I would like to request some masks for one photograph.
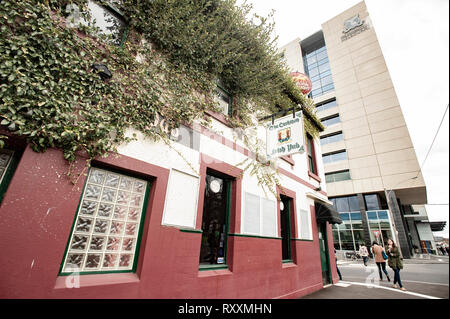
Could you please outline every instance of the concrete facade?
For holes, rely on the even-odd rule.
[[[349,170],[350,179],[332,182],[327,182],[327,193],[330,198],[363,194],[377,194],[381,200],[387,202],[392,216],[391,221],[396,220],[394,229],[396,240],[400,242],[404,256],[409,256],[412,248],[407,236],[407,232],[401,217],[394,214],[403,215],[402,210],[413,204],[427,204],[426,187],[402,111],[368,12],[364,1],[356,5],[322,24],[322,29],[313,35],[300,41],[300,47],[295,58],[292,52],[296,46],[297,39],[281,48],[282,52],[286,52],[285,57],[290,70],[308,73],[306,66],[310,43],[323,41],[326,48],[334,86],[334,90],[313,97],[317,105],[335,99],[336,106],[318,111],[317,115],[323,119],[339,114],[340,122],[329,126],[321,134],[322,138],[341,131],[344,138],[337,142],[322,145],[322,155],[346,150],[346,159],[330,163],[324,164],[325,174]],[[304,63],[303,69],[299,67],[297,61],[303,56]],[[392,201],[387,200],[389,196],[395,194],[396,198]],[[346,23],[350,28],[346,33]]]

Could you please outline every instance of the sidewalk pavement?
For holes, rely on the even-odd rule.
[[[448,264],[449,262],[449,257],[447,256],[438,256],[430,255],[429,258],[419,258],[403,259],[403,263],[406,264]],[[362,258],[357,260],[338,260],[337,263],[339,265],[351,264],[358,263],[363,264]],[[370,259],[368,264],[373,263],[374,263],[374,259]]]
[[[448,285],[428,284],[408,282],[406,291],[403,291],[397,288],[393,288],[391,283],[385,282],[374,282],[340,281],[333,285],[326,286],[325,288],[299,299],[377,299],[381,300],[386,299],[449,299],[449,289]]]

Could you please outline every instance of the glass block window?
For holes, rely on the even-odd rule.
[[[146,181],[98,168],[92,168],[89,172],[84,191],[81,199],[64,260],[61,273],[72,273],[76,268],[80,272],[133,271],[137,253],[138,235],[142,225],[144,204],[148,186]]]
[[[3,179],[6,171],[8,167],[11,162],[13,156],[13,152],[9,150],[1,149],[0,152],[0,185],[3,181]]]

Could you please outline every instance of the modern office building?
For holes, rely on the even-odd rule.
[[[309,95],[314,99],[318,115],[327,129],[321,133],[321,145],[328,196],[343,219],[344,224],[332,226],[336,250],[357,250],[360,242],[368,244],[376,240],[384,245],[390,236],[399,243],[404,257],[409,258],[413,252],[413,241],[411,237],[411,225],[404,216],[413,211],[411,205],[422,205],[427,203],[426,187],[402,111],[371,20],[364,2],[360,3],[322,24],[322,29],[303,40],[297,39],[281,48],[290,70],[307,74],[312,82],[312,90]]]

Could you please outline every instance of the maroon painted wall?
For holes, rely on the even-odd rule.
[[[0,298],[201,298],[296,298],[322,288],[318,238],[314,207],[311,205],[313,241],[295,241],[294,264],[281,264],[281,239],[229,236],[228,242],[230,270],[205,271],[199,272],[198,268],[201,234],[184,232],[172,227],[161,226],[165,195],[169,173],[166,169],[121,155],[112,155],[97,162],[104,166],[122,170],[131,174],[153,179],[136,273],[85,275],[79,277],[80,288],[66,288],[67,276],[57,277],[86,177],[82,175],[74,186],[65,175],[69,168],[60,151],[51,149],[42,154],[35,153],[27,146],[0,207]],[[338,279],[335,268],[331,227],[328,227],[328,235],[333,282]],[[240,224],[240,203],[235,203],[231,224],[236,234]],[[83,172],[85,161],[81,156],[72,168],[75,173]],[[236,183],[234,190],[240,195],[240,184]],[[231,169],[232,176],[240,171]],[[222,168],[230,170],[225,163]]]

